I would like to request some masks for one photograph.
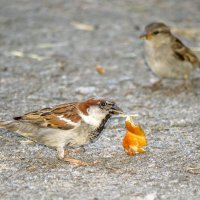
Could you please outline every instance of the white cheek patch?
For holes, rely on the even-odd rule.
[[[84,122],[93,126],[98,127],[100,125],[101,121],[102,120],[97,119],[92,116],[88,115],[89,116],[82,114],[80,114]]]
[[[102,121],[108,113],[106,112],[104,112],[97,107],[90,107],[90,109],[88,109],[88,115],[84,115],[83,113],[80,113],[80,115],[85,123],[89,124],[96,127],[99,127]]]
[[[62,115],[57,117],[60,119],[58,120],[61,120],[65,122],[70,125],[75,126],[76,126],[81,122],[76,123],[68,119],[67,119]]]

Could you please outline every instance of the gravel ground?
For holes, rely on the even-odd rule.
[[[187,168],[200,166],[200,145],[199,141],[200,119],[200,70],[195,71],[192,78],[193,88],[187,91],[177,90],[173,85],[179,85],[181,81],[165,81],[165,88],[153,92],[148,86],[157,79],[148,68],[143,58],[143,46],[142,41],[138,40],[138,35],[142,32],[144,25],[155,20],[163,21],[172,26],[176,33],[187,45],[197,50],[200,45],[200,0],[187,1],[134,0],[81,0],[51,0],[47,1],[37,0],[0,0],[0,109],[0,119],[8,119],[34,109],[65,102],[84,99],[96,96],[105,97],[115,100],[126,112],[131,114],[136,113],[135,122],[141,124],[147,135],[148,143],[147,152],[130,158],[124,153],[121,143],[125,131],[124,126],[124,119],[114,118],[102,136],[96,143],[86,146],[86,152],[71,153],[72,156],[89,162],[99,160],[99,164],[88,167],[79,167],[65,163],[56,159],[54,150],[38,144],[30,144],[23,138],[14,133],[0,130],[0,182],[0,199],[69,199],[110,200],[114,199],[127,200],[147,200],[166,199],[195,200],[200,199],[200,176],[189,172]],[[103,65],[107,72],[103,75],[98,74],[95,69],[95,65]]]

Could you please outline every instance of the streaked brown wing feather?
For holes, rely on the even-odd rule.
[[[76,103],[70,103],[72,104],[65,103],[67,104],[63,104],[55,106],[54,107],[41,109],[33,112],[30,112],[19,117],[15,117],[14,119],[22,122],[28,123],[41,127],[46,127],[53,128],[64,129],[66,130],[74,128],[74,125],[71,124],[59,118],[60,117],[64,119],[70,120],[72,122],[77,123],[81,118],[78,114],[76,106]]]
[[[172,48],[174,51],[174,55],[179,59],[183,61],[187,61],[190,62],[195,65],[195,64],[199,63],[199,60],[197,56],[187,47],[177,38],[174,37],[174,41],[172,43]]]

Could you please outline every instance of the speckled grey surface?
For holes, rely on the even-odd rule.
[[[200,174],[192,174],[187,171],[187,167],[195,167],[200,165],[200,145],[199,140],[200,124],[200,70],[193,74],[193,89],[189,91],[176,91],[172,85],[178,82],[166,82],[166,88],[154,92],[143,86],[148,86],[155,77],[146,66],[143,57],[142,41],[137,38],[142,31],[144,25],[154,20],[161,20],[177,28],[187,28],[199,30],[200,26],[200,0],[184,1],[163,1],[153,0],[147,1],[139,0],[135,1],[127,0],[81,0],[51,0],[47,1],[33,0],[18,0],[12,1],[0,0],[0,9],[0,119],[7,119],[25,112],[50,105],[76,100],[81,100],[93,96],[101,96],[113,99],[128,113],[137,113],[136,122],[141,124],[147,134],[148,143],[147,152],[130,158],[123,152],[121,141],[125,132],[124,125],[124,119],[113,119],[103,135],[97,142],[86,147],[86,152],[70,153],[74,157],[89,161],[100,160],[98,165],[87,167],[78,167],[56,160],[55,151],[42,145],[25,143],[23,138],[14,133],[10,133],[4,130],[0,130],[0,199],[75,199],[108,200],[112,199],[129,200],[177,199],[184,200],[196,200],[200,198]],[[189,46],[200,47],[200,33],[194,37],[187,37],[179,35]],[[95,31],[77,30],[73,23],[77,21],[95,26]],[[106,75],[99,75],[94,69],[98,63],[106,68]]]

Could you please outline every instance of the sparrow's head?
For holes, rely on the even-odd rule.
[[[93,99],[89,99],[79,104],[79,108],[81,112],[87,115],[91,113],[96,113],[96,114],[100,113],[111,114],[121,114],[123,113],[122,109],[117,106],[115,102],[106,100],[104,99],[97,99],[91,98]]]
[[[157,42],[160,43],[165,42],[169,39],[170,39],[171,34],[170,29],[168,26],[163,23],[159,22],[156,22],[148,24],[145,28],[145,33],[141,35],[140,36],[141,39],[145,39],[147,41],[157,43]]]
[[[104,118],[108,115],[122,114],[123,113],[122,109],[117,106],[115,102],[106,100],[104,99],[89,99],[85,101],[80,103],[78,107],[81,113],[80,114],[84,121],[89,124],[96,125],[94,126],[99,125]]]

